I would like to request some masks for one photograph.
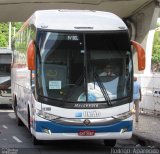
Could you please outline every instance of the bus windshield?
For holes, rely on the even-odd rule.
[[[98,33],[70,33],[54,32],[38,31],[37,39],[36,43],[37,49],[37,87],[38,95],[60,101],[71,102],[69,103],[84,102],[112,102],[113,100],[122,99],[127,97],[131,97],[132,93],[132,83],[131,79],[132,73],[132,61],[130,49],[130,45],[128,36],[128,32]]]

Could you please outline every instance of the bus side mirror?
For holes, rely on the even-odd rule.
[[[35,70],[35,47],[34,42],[32,39],[29,43],[27,52],[27,56],[28,68],[30,70]]]
[[[131,40],[131,43],[136,50],[137,54],[138,62],[138,70],[140,71],[145,69],[145,52],[143,48],[138,42]]]

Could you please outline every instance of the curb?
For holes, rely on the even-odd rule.
[[[148,138],[135,133],[133,133],[132,138],[133,140],[137,142],[142,146],[153,146],[157,148],[160,148],[160,141],[158,141],[151,139]]]

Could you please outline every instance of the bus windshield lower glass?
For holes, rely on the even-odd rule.
[[[63,101],[72,103],[83,102],[106,102],[110,106],[113,100],[122,99],[127,97],[131,97],[132,93],[132,83],[131,79],[132,71],[132,63],[129,40],[127,32],[123,33],[99,33],[101,34],[93,33],[62,33],[54,32],[38,31],[37,50],[37,81],[38,95],[59,101]]]

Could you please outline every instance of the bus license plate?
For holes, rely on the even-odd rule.
[[[95,135],[95,131],[93,130],[82,130],[78,132],[78,135],[81,136],[94,136]]]

